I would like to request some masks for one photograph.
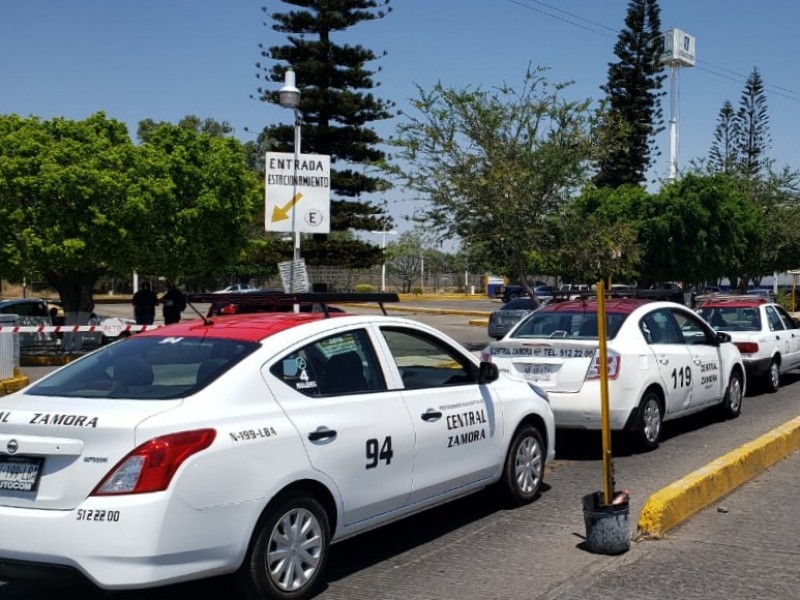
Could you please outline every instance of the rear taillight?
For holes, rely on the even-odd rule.
[[[620,372],[621,360],[621,355],[612,350],[607,350],[607,375],[609,379],[616,379]],[[599,353],[596,353],[591,363],[587,372],[586,379],[589,380],[600,379],[600,368]]]
[[[182,463],[190,456],[210,446],[215,439],[216,431],[212,429],[201,429],[162,436],[148,441],[133,450],[118,463],[93,491],[91,495],[113,495],[146,493],[165,490],[168,486],[173,476]]]
[[[736,346],[742,354],[753,354],[758,352],[759,347],[757,343],[753,342],[735,342]]]
[[[237,312],[237,306],[233,304],[229,304],[219,309],[219,313],[222,315],[236,314]]]

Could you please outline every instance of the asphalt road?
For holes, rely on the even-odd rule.
[[[797,599],[800,544],[800,478],[796,477],[800,456],[796,452],[710,508],[701,511],[659,541],[635,540],[627,553],[617,556],[596,555],[584,549],[585,528],[581,504],[582,496],[602,488],[601,440],[598,434],[559,432],[556,461],[548,467],[543,497],[528,506],[508,511],[490,492],[484,492],[333,546],[326,587],[318,599],[418,599],[461,600],[512,599],[560,600],[624,598],[664,600],[772,598],[779,600]],[[653,492],[800,414],[800,374],[790,374],[777,394],[748,394],[740,418],[722,422],[707,412],[665,426],[665,439],[656,451],[637,455],[616,435],[612,439],[616,488],[631,490],[629,526],[633,534],[641,507]],[[156,600],[200,594],[213,597],[232,596],[229,579],[217,579],[121,595],[128,600]],[[470,326],[465,316],[420,315],[413,318],[441,320],[455,338],[468,345],[489,342],[484,329]],[[0,600],[50,600],[55,592],[40,585],[14,583],[0,586]],[[87,592],[69,590],[68,597],[95,597]]]

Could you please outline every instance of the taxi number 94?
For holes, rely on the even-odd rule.
[[[366,465],[366,469],[370,469],[375,468],[379,465],[380,461],[384,461],[388,467],[393,457],[392,442],[391,436],[387,436],[381,445],[378,439],[373,438],[366,441],[366,457],[368,461]]]

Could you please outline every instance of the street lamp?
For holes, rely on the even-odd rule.
[[[283,86],[279,91],[279,103],[281,107],[292,109],[294,113],[294,148],[293,199],[297,197],[297,170],[301,149],[301,117],[299,109],[300,91],[295,84],[295,72],[289,67],[285,73],[285,81]],[[296,227],[296,209],[294,201],[291,208],[291,227],[294,237],[294,247],[292,267],[290,272],[291,290],[294,292],[296,278],[295,271],[299,266],[300,254],[300,234]],[[295,304],[294,311],[299,313],[299,305]]]
[[[376,234],[382,234],[382,242],[381,247],[384,254],[382,267],[381,280],[381,292],[386,292],[386,268],[385,251],[387,238],[385,237],[388,235],[393,235],[397,234],[397,230],[387,230],[386,228],[387,224],[385,224],[383,230],[372,230],[371,233]]]

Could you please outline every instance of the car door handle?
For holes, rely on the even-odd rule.
[[[693,362],[695,365],[699,365],[702,364],[702,360],[699,358],[695,358],[694,357]]]
[[[442,416],[442,412],[436,411],[427,411],[421,415],[422,420],[427,421],[434,421],[439,420]]]
[[[308,439],[313,442],[314,441],[318,441],[326,439],[331,439],[337,437],[337,431],[321,427],[316,430],[308,434]]]
[[[658,362],[663,365],[668,365],[670,361],[669,360],[668,358],[664,357],[658,359]]]

